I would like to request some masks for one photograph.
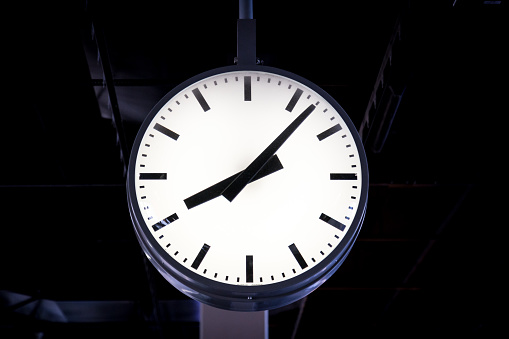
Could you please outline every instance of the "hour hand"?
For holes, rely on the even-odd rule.
[[[184,202],[189,210],[190,209],[215,198],[220,196],[223,192],[243,171],[241,171],[199,192],[191,196],[184,200]],[[269,160],[253,179],[252,182],[275,172],[283,168],[283,167],[277,155],[273,155]]]

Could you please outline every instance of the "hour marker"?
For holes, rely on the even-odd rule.
[[[166,180],[167,178],[167,173],[140,173],[139,175],[139,179],[142,180]]]
[[[289,248],[295,258],[302,269],[304,269],[308,266],[306,262],[297,248],[295,244],[291,244],[290,246],[289,244]]]
[[[204,244],[200,251],[194,260],[191,266],[192,268],[197,269],[203,260],[210,248],[210,246],[205,243]]]
[[[252,283],[253,281],[253,256],[251,255],[247,255],[246,258],[246,282],[248,283]]]
[[[192,90],[192,92],[202,108],[205,112],[211,109],[198,88],[196,88]]]
[[[318,140],[320,141],[328,137],[341,130],[343,128],[338,124],[335,125],[321,133],[317,135]]]
[[[343,232],[346,226],[338,221],[322,213],[319,218],[321,220],[327,223],[332,226],[337,228]]]
[[[244,76],[244,101],[251,101],[251,76]]]
[[[179,134],[176,133],[161,125],[157,123],[156,123],[154,127],[154,129],[171,138],[175,140],[176,140],[179,138]]]
[[[357,174],[355,173],[330,173],[330,180],[357,180]]]
[[[291,112],[297,103],[301,96],[303,92],[301,89],[296,89],[286,108],[287,111]]]
[[[155,230],[153,231],[157,231],[168,225],[173,222],[179,219],[176,213],[173,214],[163,219],[152,226],[152,228]]]

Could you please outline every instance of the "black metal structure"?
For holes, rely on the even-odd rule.
[[[357,127],[364,132],[370,172],[370,199],[362,231],[348,258],[332,278],[301,302],[270,312],[270,338],[324,337],[332,333],[348,335],[390,335],[413,336],[435,334],[491,336],[500,333],[504,320],[499,310],[505,287],[501,284],[504,264],[501,206],[507,187],[499,170],[503,159],[501,120],[505,111],[507,57],[507,1],[416,1],[410,0],[334,2],[317,0],[312,2],[256,2],[256,56],[266,64],[300,74],[325,89],[344,107]],[[2,229],[0,240],[0,338],[104,338],[126,336],[153,338],[199,337],[198,306],[174,289],[145,263],[133,232],[126,201],[124,169],[119,149],[129,148],[145,115],[162,96],[182,81],[206,70],[234,64],[238,2],[185,2],[91,0],[20,3],[7,4],[5,13],[13,16],[3,40],[4,84],[1,135],[3,160],[0,169]],[[96,42],[99,19],[105,43]],[[107,52],[110,66],[102,62]]]

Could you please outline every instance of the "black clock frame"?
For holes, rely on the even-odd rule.
[[[360,138],[355,127],[349,117],[340,105],[331,96],[318,86],[306,79],[290,72],[273,67],[254,65],[233,65],[210,70],[197,75],[185,81],[173,89],[160,100],[149,113],[140,128],[132,149],[127,176],[127,186],[128,204],[136,235],[144,251],[154,266],[170,283],[187,296],[206,304],[223,309],[238,311],[256,311],[267,310],[281,307],[296,301],[309,294],[327,280],[341,265],[349,253],[360,231],[366,210],[369,181],[366,155]],[[136,156],[144,134],[155,116],[170,99],[187,87],[203,79],[219,74],[234,71],[257,71],[277,74],[294,80],[310,88],[319,94],[332,105],[341,116],[352,134],[358,150],[361,164],[362,182],[359,200],[359,206],[351,225],[340,244],[323,260],[315,266],[293,278],[280,282],[267,285],[232,285],[205,278],[183,266],[164,251],[153,237],[141,213],[135,194],[135,181],[134,172],[136,160]]]

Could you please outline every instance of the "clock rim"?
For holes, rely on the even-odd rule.
[[[272,309],[286,305],[298,300],[307,295],[327,280],[341,265],[348,255],[361,229],[366,209],[369,183],[369,177],[366,154],[357,130],[348,115],[339,103],[323,89],[307,79],[288,71],[273,67],[257,65],[247,66],[232,65],[209,70],[196,75],[177,85],[158,101],[148,114],[139,129],[131,151],[126,181],[127,195],[129,210],[137,238],[146,255],[159,272],[174,286],[182,292],[192,298],[209,305],[229,310],[244,311],[255,311]],[[212,76],[237,71],[257,71],[286,77],[307,87],[321,95],[341,116],[353,137],[359,154],[362,178],[358,209],[352,221],[351,225],[340,244],[325,258],[321,262],[296,276],[280,282],[261,285],[236,285],[223,283],[202,276],[183,266],[162,249],[150,232],[143,218],[136,196],[134,170],[135,172],[136,158],[142,139],[155,116],[169,100],[186,88],[199,81]]]

